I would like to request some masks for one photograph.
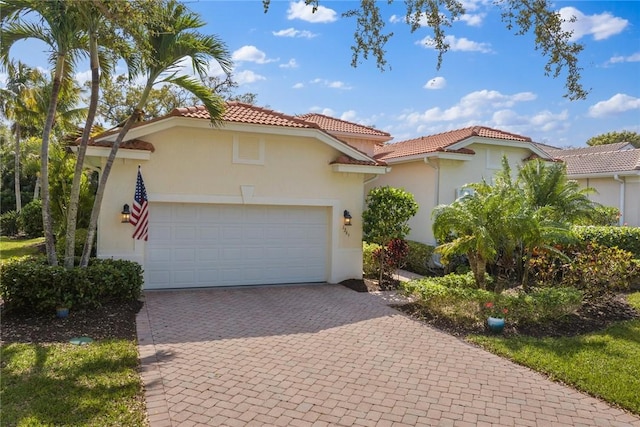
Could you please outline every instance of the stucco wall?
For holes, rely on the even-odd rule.
[[[622,205],[620,196],[622,187],[622,183],[613,179],[613,177],[593,178],[585,178],[576,180],[582,188],[589,187],[594,188],[598,193],[588,195],[590,199],[605,206],[611,206],[620,209],[624,214],[621,222],[631,226],[640,226],[640,177],[636,176],[623,176],[618,178],[624,180],[624,201]]]
[[[338,282],[347,278],[358,278],[362,276],[361,221],[364,178],[362,174],[333,172],[329,164],[339,155],[337,150],[313,138],[304,138],[281,135],[253,134],[211,129],[196,129],[178,127],[141,138],[156,146],[150,161],[120,159],[114,164],[106,191],[99,223],[98,256],[131,259],[144,264],[145,243],[131,239],[132,225],[119,223],[118,215],[124,203],[132,205],[138,163],[141,167],[150,201],[161,202],[256,204],[316,206],[328,206],[332,212],[328,232],[329,247],[327,281]],[[263,141],[264,155],[261,164],[233,164],[233,148],[234,136],[240,140]],[[346,208],[353,216],[353,226],[348,229],[349,235],[344,233],[342,213]]]
[[[411,231],[409,239],[429,244],[435,244],[435,239],[433,235],[431,216],[433,208],[439,204],[449,204],[456,199],[456,190],[469,183],[480,182],[483,178],[490,182],[496,172],[500,170],[502,157],[506,156],[512,169],[513,176],[517,174],[518,167],[530,153],[528,149],[480,144],[472,144],[467,147],[473,150],[476,154],[468,157],[468,160],[435,159],[431,158],[428,164],[421,159],[413,162],[393,164],[391,172],[382,176],[365,187],[366,192],[372,187],[388,185],[394,187],[404,188],[413,194],[420,207],[416,216],[410,221]]]

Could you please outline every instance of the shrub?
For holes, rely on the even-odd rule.
[[[563,248],[570,261],[563,260],[559,256],[545,252],[537,254],[529,261],[530,275],[539,286],[547,287],[556,285],[569,286],[582,290],[588,298],[598,297],[627,289],[631,283],[637,282],[640,278],[640,270],[631,253],[615,247],[607,247],[596,244],[589,244],[585,245],[576,245]]]
[[[0,224],[1,234],[4,236],[14,236],[18,234],[19,230],[19,213],[15,211],[7,211],[0,216]]]
[[[407,256],[405,268],[409,271],[423,275],[428,275],[430,272],[429,267],[429,263],[435,247],[418,242],[412,241],[407,241],[409,248],[408,256]]]
[[[507,310],[506,317],[511,324],[527,324],[538,323],[553,319],[558,319],[576,310],[582,302],[582,293],[574,288],[547,288],[539,289],[529,293],[505,293],[497,294],[493,292],[476,288],[473,275],[469,273],[464,275],[451,274],[443,277],[437,277],[403,283],[403,289],[408,293],[417,297],[419,302],[433,315],[447,318],[461,325],[471,325],[485,322],[487,315],[486,307],[488,303]]]
[[[616,247],[631,252],[635,258],[640,259],[640,227],[617,227],[595,226],[576,226],[571,229],[577,236],[580,241],[584,243],[594,243],[608,247]]]
[[[406,241],[402,239],[392,239],[389,243],[386,248],[386,254],[385,261],[389,266],[393,270],[404,267],[409,251],[409,247]]]
[[[85,308],[95,307],[110,301],[129,301],[139,298],[143,282],[141,266],[133,262],[120,260],[93,260],[89,267],[83,268],[66,269],[60,266],[49,266],[42,257],[24,257],[4,263],[0,268],[0,292],[7,310],[42,312],[50,311],[62,303],[71,306]]]
[[[593,216],[590,222],[591,223],[580,224],[583,225],[606,226],[617,226],[619,222],[620,216],[620,212],[618,208],[609,206],[598,206],[594,208]]]
[[[44,235],[43,231],[42,208],[42,201],[39,199],[32,201],[24,206],[19,215],[19,227],[23,230],[27,237],[32,238],[40,237]]]
[[[363,242],[363,273],[364,277],[371,278],[377,277],[378,267],[378,263],[374,256],[374,252],[380,248],[380,245],[372,243]]]

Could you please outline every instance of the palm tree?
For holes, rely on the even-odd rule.
[[[9,51],[17,41],[33,38],[43,41],[50,48],[50,60],[54,69],[51,94],[46,119],[42,133],[40,178],[43,204],[43,224],[48,263],[53,266],[58,264],[55,248],[49,190],[48,162],[50,137],[54,122],[59,95],[65,81],[70,81],[75,64],[87,43],[87,38],[80,25],[78,13],[65,0],[52,0],[44,2],[37,0],[15,0],[0,7],[0,21],[2,25],[0,33],[0,61],[6,66],[9,60]],[[36,18],[28,21],[20,19],[30,14],[34,14]]]
[[[23,135],[23,129],[32,118],[30,112],[29,105],[32,100],[32,91],[37,82],[42,80],[42,76],[40,72],[20,62],[15,63],[12,61],[7,65],[8,77],[6,87],[0,90],[0,111],[4,114],[7,119],[12,120],[11,131],[15,141],[14,156],[14,175],[16,207],[16,212],[20,212],[22,208],[21,196],[20,179],[21,175],[20,168],[21,139]]]
[[[216,60],[226,73],[230,72],[231,66],[229,53],[224,43],[214,36],[204,35],[195,30],[206,25],[201,17],[176,1],[171,0],[160,9],[160,15],[147,23],[145,41],[140,41],[140,45],[150,47],[143,59],[147,78],[144,90],[137,104],[116,138],[102,172],[96,196],[80,265],[87,266],[95,234],[97,221],[107,181],[119,147],[131,127],[142,113],[152,87],[157,83],[174,84],[192,93],[202,101],[209,112],[212,122],[218,123],[224,112],[224,101],[202,83],[210,60]],[[190,58],[192,67],[201,79],[177,75],[181,61],[185,58]]]
[[[581,219],[590,219],[593,215],[596,204],[587,197],[596,190],[590,188],[581,189],[576,181],[568,180],[566,173],[566,165],[562,163],[550,163],[537,159],[526,163],[519,171],[518,183],[523,189],[528,205],[535,209],[545,208],[552,221],[573,223]]]

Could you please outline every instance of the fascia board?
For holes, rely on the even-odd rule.
[[[122,159],[146,160],[150,160],[152,152],[145,150],[125,149],[119,148],[115,158]],[[100,147],[91,146],[87,147],[86,156],[89,157],[101,157],[108,158],[111,151],[111,147]],[[72,151],[77,152],[78,147],[71,147]]]
[[[385,159],[385,162],[389,164],[396,164],[412,162],[417,161],[423,161],[429,158],[434,158],[455,160],[468,161],[474,158],[475,154],[454,153],[444,152],[439,151],[437,152],[432,152],[401,157],[389,159]]]
[[[331,167],[334,172],[355,173],[374,174],[381,175],[386,173],[390,171],[390,168],[383,166],[360,165],[342,164],[332,164]]]
[[[541,149],[531,142],[518,141],[512,140],[505,140],[481,137],[474,136],[448,146],[447,149],[454,150],[466,147],[475,143],[486,145],[504,146],[507,147],[524,148],[528,149],[537,155],[544,159],[551,159],[552,157]]]
[[[571,174],[567,174],[567,179],[577,179],[600,178],[612,178],[616,175],[621,176],[640,176],[640,170],[636,170],[632,171],[606,172],[593,173]]]

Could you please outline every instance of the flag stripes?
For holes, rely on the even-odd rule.
[[[130,223],[134,225],[133,239],[148,241],[148,200],[146,190],[139,165],[138,170],[136,186],[133,205],[130,219]]]

